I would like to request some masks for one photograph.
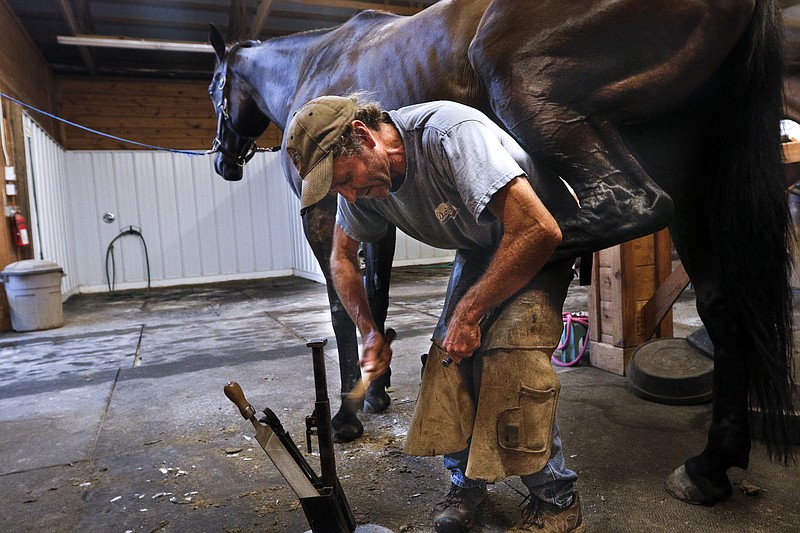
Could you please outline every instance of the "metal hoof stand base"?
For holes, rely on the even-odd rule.
[[[309,453],[311,452],[311,436],[316,434],[320,455],[321,475],[317,475],[300,452],[289,434],[285,431],[276,415],[269,409],[264,410],[265,417],[260,420],[256,420],[256,411],[246,399],[240,386],[234,381],[224,386],[225,395],[236,405],[243,417],[251,422],[256,430],[256,439],[298,497],[311,529],[310,533],[392,533],[389,529],[371,524],[358,526],[337,477],[332,436],[330,405],[327,390],[323,347],[328,343],[326,339],[312,341],[307,344],[312,350],[316,394],[315,411],[306,418],[306,440]]]

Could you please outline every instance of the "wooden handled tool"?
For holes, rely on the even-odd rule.
[[[374,379],[370,372],[362,372],[361,378],[356,383],[350,393],[349,396],[350,402],[359,403],[364,400],[369,383]],[[391,344],[396,337],[396,331],[391,328],[387,328],[383,337],[384,337],[384,341],[387,346]]]
[[[234,403],[243,417],[251,422],[256,431],[256,439],[284,478],[299,498],[307,498],[318,497],[319,493],[309,478],[310,467],[304,463],[305,469],[299,464],[296,457],[288,450],[286,445],[270,426],[260,422],[256,418],[256,411],[246,398],[238,382],[232,381],[225,385],[224,390],[226,397]],[[292,444],[296,452],[296,447]]]

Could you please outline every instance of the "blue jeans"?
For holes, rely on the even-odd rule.
[[[572,503],[573,485],[577,479],[577,475],[567,467],[562,451],[562,445],[558,425],[555,421],[553,431],[553,439],[551,456],[543,469],[533,474],[520,476],[521,481],[529,490],[531,496],[563,508],[568,506]],[[467,465],[469,447],[459,452],[443,455],[444,466],[451,471],[451,481],[456,485],[466,488],[471,488],[484,486],[485,482],[470,479],[464,475]]]

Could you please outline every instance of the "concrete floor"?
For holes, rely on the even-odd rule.
[[[314,389],[308,340],[328,336],[327,363],[330,392],[339,392],[337,358],[323,285],[293,278],[123,294],[72,297],[65,305],[65,327],[48,331],[0,335],[0,521],[3,531],[94,532],[302,532],[309,528],[294,495],[252,437],[253,430],[221,392],[226,381],[237,380],[256,409],[272,408],[299,445],[304,440],[304,417],[313,411]],[[624,378],[586,366],[559,371],[563,386],[559,416],[569,466],[578,472],[585,520],[591,532],[786,532],[800,529],[800,468],[771,464],[757,443],[749,471],[731,470],[736,487],[732,500],[712,508],[694,507],[672,500],[662,488],[666,476],[686,458],[702,449],[710,416],[710,405],[673,407],[647,402],[633,395]],[[404,268],[395,272],[389,322],[400,334],[394,346],[392,405],[386,413],[361,415],[367,433],[355,442],[336,446],[339,477],[359,523],[379,524],[398,532],[430,532],[430,509],[443,496],[448,482],[439,458],[412,458],[400,452],[419,386],[419,355],[426,351],[446,286],[447,268]],[[490,502],[473,531],[503,532],[518,519],[522,488],[517,479],[492,485]],[[676,305],[676,335],[685,336],[699,325],[689,290]],[[572,287],[565,310],[585,310],[585,289]],[[744,495],[748,485],[761,489],[757,496]],[[338,398],[333,394],[332,409],[338,409]]]

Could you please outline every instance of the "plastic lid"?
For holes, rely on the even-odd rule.
[[[34,259],[32,260],[24,260],[12,263],[6,266],[4,270],[0,273],[4,276],[17,276],[37,274],[56,273],[54,272],[63,273],[62,268],[56,263],[51,261],[39,260]]]

